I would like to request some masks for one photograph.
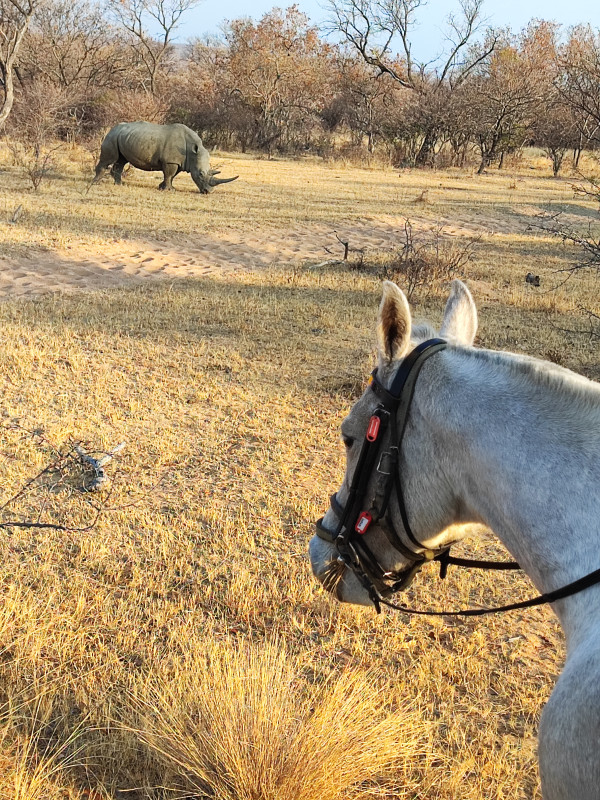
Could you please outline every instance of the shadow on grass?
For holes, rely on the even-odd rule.
[[[362,385],[364,360],[372,351],[374,323],[380,296],[380,282],[336,267],[330,271],[330,286],[289,285],[299,277],[293,273],[253,274],[251,283],[210,278],[163,280],[132,287],[64,295],[49,295],[30,300],[8,301],[0,305],[0,320],[17,321],[36,337],[47,340],[56,329],[74,340],[84,340],[87,351],[97,351],[99,358],[105,359],[110,348],[128,347],[129,340],[147,340],[152,347],[158,346],[167,359],[170,347],[207,348],[218,356],[216,369],[226,368],[237,383],[243,384],[250,372],[262,374],[264,380],[281,382],[283,393],[293,386],[322,394],[355,394],[357,386]],[[352,288],[345,284],[357,278],[362,287]],[[315,280],[310,273],[305,279]]]

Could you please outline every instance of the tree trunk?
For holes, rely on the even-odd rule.
[[[368,152],[369,154],[373,154],[375,146],[374,139],[374,135],[373,131],[369,130],[367,134],[367,146]]]
[[[0,129],[2,128],[12,109],[14,101],[14,82],[13,77],[15,62],[22,42],[29,25],[33,9],[32,7],[29,12],[25,13],[19,24],[21,26],[15,31],[13,43],[9,46],[9,51],[6,60],[3,65],[4,91],[4,100],[0,108]]]
[[[14,96],[13,73],[12,67],[7,64],[5,69],[4,96],[4,100],[0,109],[0,129],[2,128],[12,109],[14,101]]]
[[[491,152],[493,151],[487,149],[483,143],[482,139],[480,139],[481,162],[477,171],[478,176],[482,174],[490,162],[491,158]]]
[[[435,129],[431,128],[425,132],[424,138],[415,160],[415,166],[429,166],[432,161],[432,155],[436,141]]]
[[[502,170],[503,168],[504,159],[505,155],[505,151],[503,150],[502,150],[498,166],[498,170]]]
[[[558,148],[551,151],[551,156],[553,168],[553,177],[557,178],[565,155],[565,149]]]

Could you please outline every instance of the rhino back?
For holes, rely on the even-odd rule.
[[[122,123],[114,127],[109,134],[114,133],[118,140],[119,152],[134,166],[143,170],[161,170],[165,163],[177,164],[183,169],[186,163],[187,143],[190,134],[196,136],[193,131],[182,124],[161,125],[145,122]]]

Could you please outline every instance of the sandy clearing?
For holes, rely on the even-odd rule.
[[[196,277],[219,273],[265,268],[275,264],[280,265],[303,262],[317,262],[341,256],[344,250],[336,237],[349,242],[352,250],[361,250],[367,253],[400,245],[405,218],[385,218],[379,217],[358,222],[350,222],[332,227],[327,225],[299,226],[286,231],[276,230],[230,231],[223,235],[200,236],[196,239],[184,237],[177,241],[120,240],[104,243],[101,248],[72,244],[62,249],[30,251],[26,257],[0,260],[0,298],[33,297],[48,293],[57,293],[127,286],[151,280]],[[487,220],[484,224],[467,215],[464,219],[440,219],[435,226],[430,219],[410,217],[414,229],[429,230],[440,227],[444,235],[455,237],[489,236],[498,233],[510,233],[508,226],[496,226],[492,230]]]

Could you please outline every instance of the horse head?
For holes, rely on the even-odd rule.
[[[341,601],[364,605],[378,604],[377,597],[406,588],[423,563],[442,554],[452,542],[462,537],[460,500],[454,495],[448,475],[455,467],[452,460],[460,458],[460,451],[446,446],[447,432],[441,432],[431,413],[436,393],[444,392],[444,366],[438,352],[447,346],[471,347],[477,328],[477,315],[473,299],[465,285],[457,280],[452,285],[438,339],[432,338],[429,326],[413,327],[410,310],[406,297],[396,285],[388,281],[384,283],[377,325],[378,365],[366,389],[341,425],[341,434],[346,450],[346,469],[342,486],[332,498],[329,510],[317,524],[317,532],[310,544],[310,556],[314,575]]]

